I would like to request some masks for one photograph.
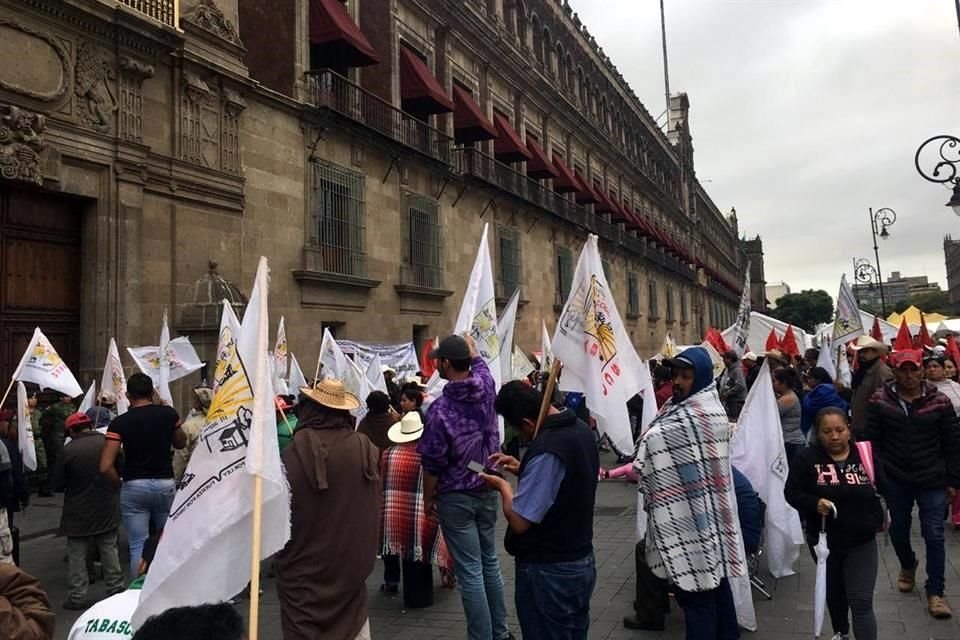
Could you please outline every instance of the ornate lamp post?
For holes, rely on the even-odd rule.
[[[875,268],[870,263],[867,259],[855,259],[853,263],[854,269],[853,271],[855,282],[859,284],[868,284],[872,290],[874,281],[879,281],[879,275]],[[857,294],[857,304],[861,303]]]
[[[882,313],[886,317],[885,299],[882,280],[882,270],[880,265],[877,238],[887,239],[889,236],[888,228],[894,224],[896,220],[896,214],[891,208],[881,208],[875,211],[871,207],[869,211],[876,265],[876,276],[880,292]]]
[[[923,178],[934,183],[945,184],[948,188],[952,185],[952,195],[946,206],[951,207],[955,214],[960,216],[960,176],[958,176],[958,166],[960,166],[960,138],[948,135],[939,135],[926,140],[917,150],[915,157],[915,165],[918,172]],[[932,158],[932,167],[925,168],[921,166],[921,155],[925,149],[933,150],[938,157]],[[960,14],[960,4],[958,4],[958,14]]]

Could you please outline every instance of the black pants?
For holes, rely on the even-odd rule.
[[[850,623],[848,613],[852,614],[854,635],[857,640],[877,640],[877,624],[873,604],[873,597],[878,571],[878,553],[876,541],[872,540],[866,544],[848,549],[831,550],[827,559],[826,582],[826,602],[834,632],[849,635]],[[816,555],[811,544],[811,551],[816,561]]]
[[[389,556],[383,556],[384,568],[384,583],[395,585],[400,584],[402,575],[402,588],[404,600],[404,606],[409,609],[430,607],[433,603],[433,586],[432,565],[428,563],[405,560],[401,561],[399,556]]]
[[[656,576],[650,569],[645,560],[645,545],[643,541],[636,543],[635,552],[636,574],[636,597],[634,603],[634,609],[638,620],[642,624],[654,627],[663,627],[666,615],[670,611],[667,581]]]

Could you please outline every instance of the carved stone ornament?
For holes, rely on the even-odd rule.
[[[222,11],[214,4],[213,0],[200,0],[197,4],[183,14],[181,20],[191,23],[231,43],[242,47],[242,43],[234,26],[226,17]]]
[[[0,104],[0,176],[6,179],[25,181],[42,185],[41,154],[45,146],[42,134],[45,128],[45,117],[13,106]]]
[[[70,56],[63,42],[49,33],[29,27],[8,16],[0,16],[0,58],[4,61],[0,68],[0,88],[43,103],[60,103],[70,89]],[[29,50],[29,56],[22,55]]]
[[[154,76],[155,70],[153,65],[141,62],[126,56],[120,57],[119,65],[120,69],[128,75],[142,79],[151,78]]]
[[[82,123],[101,133],[107,133],[111,130],[118,104],[111,85],[116,78],[116,72],[101,53],[93,46],[81,40],[78,45],[74,92],[77,98],[77,112]]]
[[[234,117],[238,116],[246,107],[247,103],[237,91],[229,87],[224,87],[222,98],[225,110],[229,116]]]

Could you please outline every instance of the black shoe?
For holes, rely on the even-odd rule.
[[[396,595],[399,591],[398,584],[385,583],[380,586],[380,592],[389,595]]]
[[[662,631],[666,628],[663,622],[658,623],[652,623],[640,620],[637,616],[627,616],[623,618],[623,626],[628,629],[634,630],[657,631]]]
[[[85,611],[95,604],[91,601],[86,599],[79,601],[68,599],[62,605],[62,609],[73,611]]]

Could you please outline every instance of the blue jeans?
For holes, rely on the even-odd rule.
[[[943,596],[945,581],[945,548],[944,517],[946,498],[944,488],[932,489],[919,489],[905,483],[888,478],[887,482],[889,489],[888,504],[891,520],[889,531],[889,536],[902,568],[909,569],[917,566],[917,558],[911,546],[910,535],[912,524],[912,514],[914,502],[918,505],[921,532],[926,548],[926,576],[925,590],[927,596]]]
[[[151,523],[156,532],[164,528],[176,491],[174,479],[140,479],[124,482],[121,489],[120,500],[121,517],[127,535],[130,553],[130,578],[137,577],[137,571],[145,541],[149,536]]]
[[[442,532],[453,560],[468,628],[468,639],[473,640],[500,640],[509,636],[502,578],[497,554],[496,533],[496,522],[498,510],[498,493],[491,491],[481,494],[458,492],[441,493],[438,497],[438,513]]]
[[[516,566],[515,605],[524,640],[554,639],[559,640],[587,640],[590,620],[590,603],[596,580],[596,568],[593,553],[587,557],[576,561],[547,564],[524,563],[518,560]]]
[[[686,640],[736,640],[740,636],[731,586],[725,577],[715,589],[701,592],[687,592],[675,587],[675,596],[677,603],[684,612],[686,630],[685,634]]]

